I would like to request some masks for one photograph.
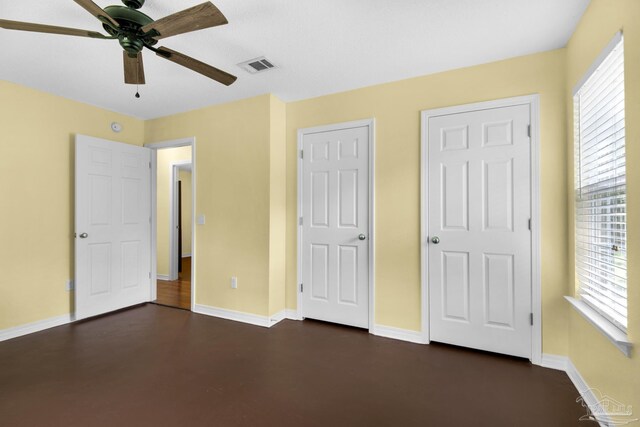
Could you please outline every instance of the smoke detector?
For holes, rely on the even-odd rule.
[[[255,74],[267,71],[277,67],[269,60],[267,60],[264,56],[256,58],[237,64],[240,67],[251,74]]]

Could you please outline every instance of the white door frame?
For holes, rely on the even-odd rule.
[[[170,181],[171,183],[169,193],[170,208],[169,241],[170,254],[169,271],[169,280],[178,280],[178,267],[175,261],[178,257],[177,222],[177,214],[178,196],[175,190],[179,177],[179,170],[188,170],[192,171],[192,160],[178,160],[170,163]],[[193,221],[191,233],[193,234]],[[180,253],[180,258],[183,256]],[[192,249],[191,247],[190,254]]]
[[[541,311],[541,299],[540,226],[540,197],[539,164],[540,141],[539,132],[539,94],[530,95],[455,106],[421,111],[421,284],[421,300],[422,332],[424,342],[428,344],[430,340],[428,274],[428,261],[429,251],[428,238],[429,234],[428,225],[428,179],[429,175],[428,164],[428,122],[431,117],[520,105],[530,105],[531,134],[530,145],[531,181],[531,261],[532,284],[531,307],[533,315],[531,356],[530,360],[534,364],[540,365],[542,356]]]
[[[369,300],[368,315],[369,325],[368,329],[371,334],[374,330],[375,310],[375,256],[374,209],[375,205],[374,201],[375,187],[374,183],[375,149],[375,118],[300,129],[297,133],[297,168],[298,172],[297,181],[297,195],[298,199],[297,210],[298,225],[297,232],[298,236],[297,241],[297,319],[303,320],[302,307],[303,300],[300,287],[302,280],[302,226],[299,220],[302,216],[303,208],[303,160],[300,155],[303,148],[303,139],[305,135],[324,132],[360,127],[368,127],[369,139],[369,189],[368,193],[369,201],[368,250],[369,255],[368,259],[369,265],[368,273],[369,277]]]
[[[151,233],[151,285],[150,301],[157,300],[157,196],[157,150],[165,148],[173,148],[187,146],[191,146],[192,150],[191,162],[192,164],[192,246],[191,251],[192,255],[191,274],[191,311],[194,311],[196,292],[196,278],[195,274],[197,261],[196,252],[196,235],[195,231],[196,199],[196,137],[187,137],[185,138],[144,144],[145,147],[152,149],[151,156],[151,202],[152,206]]]

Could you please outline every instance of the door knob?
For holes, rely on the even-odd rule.
[[[358,239],[361,240],[365,240],[366,238],[365,234],[359,234]]]
[[[438,244],[440,241],[439,237],[435,236],[433,237],[432,237],[431,241],[433,242],[431,243]]]
[[[85,238],[89,237],[87,236],[89,235],[85,232],[84,232],[80,234],[79,237],[84,239]]]

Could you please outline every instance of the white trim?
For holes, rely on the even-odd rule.
[[[197,152],[196,137],[187,137],[187,138],[144,144],[145,147],[152,148],[151,177],[152,218],[151,231],[151,276],[152,280],[151,284],[150,301],[154,301],[157,297],[157,289],[156,282],[158,278],[157,271],[157,184],[157,149],[191,146],[192,192],[192,237],[191,252],[192,256],[191,269],[191,312],[195,309],[196,294],[197,290],[195,273],[197,261],[196,252],[196,234],[195,230],[196,220],[196,204],[197,194],[196,190],[197,172],[196,166]]]
[[[286,319],[299,321],[303,320],[298,314],[298,310],[296,309],[286,309],[285,312],[285,317]]]
[[[179,267],[177,262],[178,256],[177,223],[177,212],[178,196],[176,190],[177,183],[179,180],[179,171],[188,167],[191,171],[192,159],[180,160],[170,162],[169,167],[170,170],[169,177],[170,182],[169,187],[169,201],[170,205],[169,210],[169,247],[170,251],[169,262],[169,277],[173,280],[177,280]],[[191,233],[193,236],[193,221]]]
[[[0,341],[4,341],[55,327],[70,323],[74,320],[72,314],[66,314],[21,325],[0,330]]]
[[[541,358],[540,366],[546,368],[564,371],[568,370],[567,369],[569,357],[550,354],[543,354]]]
[[[428,344],[424,340],[423,334],[419,331],[415,331],[409,330],[388,326],[376,324],[370,332],[374,335],[387,338],[409,342],[419,344]]]
[[[191,253],[187,253],[189,254],[183,254],[182,253],[181,258],[186,258],[191,257]]]
[[[371,334],[375,323],[375,198],[375,118],[340,123],[307,128],[299,129],[297,133],[297,196],[298,200],[296,222],[298,222],[297,231],[297,319],[303,319],[302,302],[302,296],[300,290],[300,283],[302,283],[302,227],[297,219],[302,216],[303,190],[302,186],[303,178],[303,161],[299,154],[303,147],[303,137],[309,134],[333,131],[358,127],[368,127],[369,137],[369,226],[368,234],[369,264],[369,288],[368,329]]]
[[[157,274],[156,276],[156,280],[170,281],[171,280],[169,276],[167,275],[161,275]]]
[[[599,403],[598,399],[593,392],[575,366],[569,358],[566,359],[566,372],[573,384],[593,413],[603,414]],[[608,416],[600,415],[598,422],[601,427],[608,427],[611,421]]]
[[[173,140],[169,140],[158,142],[152,143],[148,143],[144,144],[144,148],[145,147],[156,150],[166,148],[173,148],[187,146],[192,145],[195,141],[195,137],[184,137],[186,138],[181,138]]]
[[[565,296],[565,298],[572,306],[580,314],[622,352],[626,355],[625,356],[630,358],[633,347],[633,343],[629,340],[627,335],[622,331],[613,325],[610,321],[584,302],[569,296]]]
[[[276,324],[286,318],[285,310],[277,313],[271,316],[265,316],[249,313],[226,309],[204,305],[196,304],[193,308],[192,312],[196,313],[224,319],[235,321],[268,328]]]
[[[429,319],[428,310],[429,306],[428,289],[428,187],[428,118],[473,111],[521,105],[529,105],[531,130],[530,145],[531,187],[531,256],[532,292],[531,299],[533,318],[531,352],[530,362],[537,365],[541,364],[542,352],[541,259],[540,251],[541,246],[540,207],[540,168],[539,164],[540,146],[539,113],[539,94],[529,95],[435,109],[421,111],[421,188],[420,192],[421,202],[421,308],[422,336],[425,343],[429,343]]]
[[[583,76],[574,87],[572,92],[572,96],[575,96],[577,93],[591,76],[608,56],[614,49],[622,39],[623,35],[622,29],[613,36],[613,37],[596,59],[590,66]]]

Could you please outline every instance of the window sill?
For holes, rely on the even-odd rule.
[[[631,353],[633,345],[629,340],[626,334],[617,328],[601,315],[582,301],[565,295],[565,299],[590,323],[599,331],[604,335],[622,352],[628,357],[631,357]]]

